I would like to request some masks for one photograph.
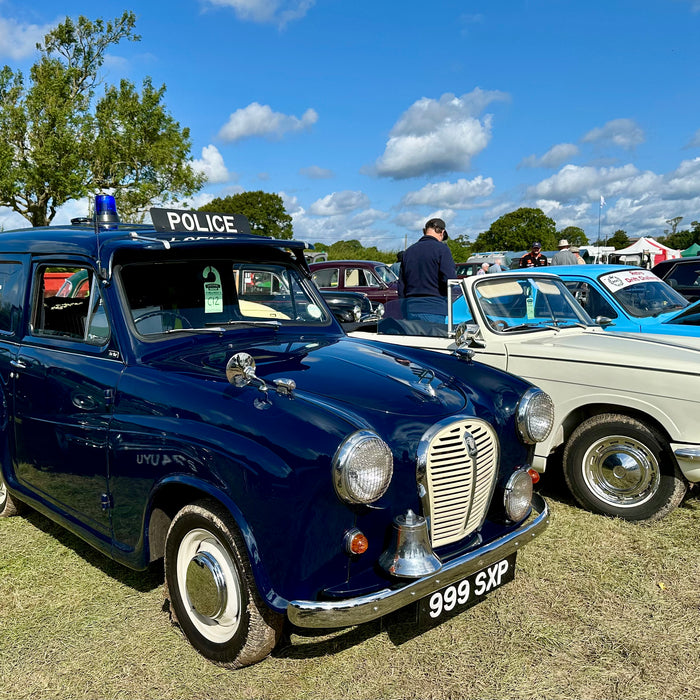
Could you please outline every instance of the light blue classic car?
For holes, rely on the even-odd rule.
[[[632,266],[610,265],[572,265],[547,268],[548,272],[557,274],[590,316],[607,329],[619,332],[635,332],[700,337],[700,302],[692,304],[648,269]]]

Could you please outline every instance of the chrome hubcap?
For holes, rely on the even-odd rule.
[[[201,551],[193,557],[187,569],[186,580],[186,587],[191,605],[200,615],[213,619],[218,619],[226,607],[228,596],[224,574],[215,558],[209,552]]]
[[[195,528],[184,536],[179,546],[175,562],[179,592],[190,620],[200,634],[214,643],[225,643],[233,637],[240,623],[242,613],[241,582],[234,562],[227,548],[211,531],[201,528]]]
[[[595,442],[586,451],[583,462],[583,476],[587,486],[596,497],[617,507],[633,507],[642,504],[654,496],[659,486],[661,475],[657,459],[651,451],[641,442],[626,436],[608,436]]]
[[[0,506],[4,504],[6,500],[7,494],[7,490],[4,482],[1,477],[0,480]]]

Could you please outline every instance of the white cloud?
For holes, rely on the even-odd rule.
[[[468,209],[473,207],[473,199],[488,196],[494,191],[494,184],[492,178],[485,178],[479,176],[471,180],[461,178],[454,182],[442,182],[429,184],[417,191],[411,192],[404,196],[402,203],[407,206],[443,206],[458,209]]]
[[[313,165],[313,166],[306,167],[299,170],[299,173],[303,176],[307,177],[310,179],[329,179],[335,176],[334,175],[333,171],[328,169],[322,168],[318,166]]]
[[[224,164],[224,160],[221,154],[214,145],[207,145],[202,150],[202,158],[193,160],[192,164],[194,171],[205,175],[209,183],[222,183],[227,182],[231,179],[231,175]]]
[[[700,192],[700,157],[693,160],[683,161],[677,169],[666,176],[662,192],[664,197],[670,199],[693,199],[699,196]]]
[[[378,175],[400,179],[434,173],[469,169],[472,158],[486,148],[491,136],[491,115],[479,116],[491,102],[507,99],[507,94],[497,91],[485,91],[477,88],[471,92],[460,97],[449,93],[443,94],[439,100],[422,98],[413,104],[400,118],[392,129],[384,152],[374,166]]]
[[[686,148],[700,147],[700,128],[693,136],[686,146]]]
[[[232,142],[256,136],[272,139],[281,139],[285,133],[301,131],[310,128],[318,119],[317,113],[311,108],[307,109],[300,119],[296,117],[273,111],[268,105],[263,105],[255,102],[231,114],[229,120],[219,132],[219,137],[226,142]]]
[[[356,191],[342,191],[330,194],[314,202],[309,208],[309,212],[314,215],[327,217],[350,212],[365,207],[369,204],[369,199],[367,195],[362,192]]]
[[[598,142],[606,144],[611,144],[629,150],[644,142],[645,138],[643,130],[631,119],[617,119],[608,122],[602,127],[596,128],[588,132],[581,140],[585,143],[594,143]]]
[[[576,145],[568,143],[562,143],[554,146],[548,150],[545,154],[538,158],[537,156],[531,155],[523,159],[518,167],[529,167],[554,168],[559,167],[579,153],[579,149]]]
[[[21,24],[14,19],[0,18],[0,56],[6,56],[14,60],[19,60],[32,55],[36,50],[36,44],[42,42],[46,34],[54,28],[55,24],[36,25],[32,24]]]
[[[590,166],[565,165],[559,172],[528,189],[528,194],[537,198],[552,199],[564,202],[582,199],[597,200],[602,192],[604,196],[639,195],[645,192],[658,191],[663,179],[650,171],[639,171],[632,163],[616,168],[597,168]]]
[[[302,18],[315,5],[315,0],[203,0],[204,3],[218,7],[227,7],[233,9],[238,19],[260,23],[272,23],[282,28],[291,21]]]

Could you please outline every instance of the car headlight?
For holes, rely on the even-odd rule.
[[[375,310],[376,315],[380,318],[382,318],[383,317],[385,312],[385,308],[383,304],[379,303],[377,303]]]
[[[350,435],[339,447],[333,459],[333,481],[336,492],[341,499],[349,503],[365,504],[374,502],[386,492],[393,474],[393,456],[387,444],[376,434],[368,430],[360,430]]]
[[[357,304],[355,304],[353,308],[353,317],[355,322],[359,322],[361,318],[361,307]]]
[[[554,422],[554,406],[551,398],[546,392],[534,387],[525,392],[518,405],[516,417],[518,429],[525,443],[534,443],[543,441],[550,435]]]
[[[518,522],[525,518],[530,511],[532,498],[533,488],[532,478],[526,470],[520,469],[512,474],[506,485],[504,493],[504,505],[507,516],[512,522]]]

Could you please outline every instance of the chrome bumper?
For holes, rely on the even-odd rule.
[[[430,594],[434,591],[456,582],[508,556],[542,533],[550,524],[550,514],[546,500],[534,493],[532,503],[536,516],[528,520],[517,529],[486,545],[444,564],[442,568],[436,573],[414,581],[396,589],[386,589],[367,595],[354,598],[328,601],[291,601],[287,608],[288,619],[296,626],[308,628],[334,628],[351,626],[367,622],[395,611]]]

